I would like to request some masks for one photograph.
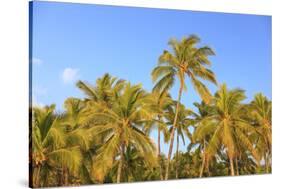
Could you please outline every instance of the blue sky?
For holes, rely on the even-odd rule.
[[[201,39],[200,45],[208,45],[214,49],[216,56],[210,58],[213,64],[211,68],[215,73],[219,83],[226,83],[230,88],[239,87],[246,90],[247,101],[251,100],[255,93],[261,92],[271,99],[272,93],[271,38],[271,17],[267,16],[202,12],[156,9],[120,7],[82,4],[44,2],[33,2],[32,71],[32,94],[34,103],[41,105],[57,104],[57,110],[63,110],[63,101],[69,97],[84,97],[84,94],[75,87],[75,82],[79,79],[93,83],[99,77],[107,72],[114,76],[128,80],[135,84],[142,83],[144,88],[149,91],[153,86],[150,75],[151,71],[155,66],[162,51],[169,48],[167,43],[170,38],[180,39],[191,34],[197,34]],[[192,102],[201,101],[187,81],[188,93],[183,94],[182,101],[188,108],[193,108]],[[178,84],[170,92],[175,99],[178,89]],[[206,83],[213,93],[217,89],[214,85]],[[164,144],[164,152],[167,153],[168,146]],[[180,150],[187,150],[181,143]],[[155,139],[155,132],[151,136]]]

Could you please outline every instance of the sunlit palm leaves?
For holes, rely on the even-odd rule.
[[[254,147],[254,145],[250,139],[249,135],[255,134],[255,128],[249,123],[241,118],[241,110],[243,107],[241,103],[245,98],[244,91],[239,89],[228,90],[225,84],[223,84],[215,95],[214,104],[215,111],[210,115],[201,121],[201,125],[197,129],[196,134],[198,138],[203,138],[203,137],[211,134],[207,147],[206,152],[208,157],[212,157],[220,150],[225,150],[229,158],[230,164],[231,175],[235,175],[234,170],[233,160],[237,155],[240,146],[241,146],[250,152],[253,157],[258,163],[260,159]]]
[[[32,151],[34,171],[33,182],[33,186],[36,187],[43,186],[43,179],[40,179],[41,174],[52,174],[47,172],[56,170],[65,169],[74,175],[80,169],[82,156],[81,157],[80,149],[76,147],[67,146],[66,141],[67,135],[64,131],[64,128],[61,126],[59,117],[55,116],[54,110],[55,106],[53,104],[52,106],[43,108],[33,108],[32,135]],[[48,183],[45,179],[44,183]],[[51,186],[54,183],[49,183]]]
[[[191,110],[184,108],[186,107],[182,104],[181,103],[178,109],[178,116],[177,121],[175,125],[176,137],[176,160],[175,164],[176,174],[176,178],[178,178],[178,163],[177,161],[178,159],[180,137],[182,141],[185,146],[185,137],[188,137],[189,141],[192,141],[192,135],[189,129],[190,125],[191,127],[193,122],[190,118],[191,115],[194,114]],[[173,123],[176,112],[176,106],[177,102],[174,102],[173,105],[169,106],[167,112],[165,113],[165,117],[167,121],[166,123],[167,125],[171,125],[172,127],[170,127],[170,132],[172,132],[173,126]]]
[[[151,114],[153,115],[150,120],[146,123],[144,127],[146,133],[150,133],[153,128],[156,127],[157,129],[157,147],[158,159],[159,163],[161,160],[161,133],[165,134],[164,135],[164,141],[167,142],[169,137],[169,133],[167,125],[165,122],[165,116],[170,106],[172,106],[174,103],[167,91],[165,91],[159,92],[155,91],[148,95],[145,102],[146,104],[146,108],[150,110]],[[163,180],[163,175],[161,163],[160,162],[159,164],[159,171],[160,179]]]
[[[256,147],[259,153],[263,158],[265,165],[266,170],[267,174],[270,171],[271,167],[271,157],[272,135],[272,105],[271,101],[266,98],[265,96],[260,93],[259,93],[255,95],[254,100],[250,103],[249,108],[249,116],[252,121],[256,124],[258,134],[257,134],[255,139],[257,144]]]
[[[125,81],[123,80],[118,79],[109,75],[110,74],[105,74],[104,76],[98,79],[97,78],[96,85],[94,86],[89,83],[82,81],[78,81],[76,85],[80,89],[87,95],[87,100],[91,100],[97,102],[102,102],[107,103],[108,106],[110,106],[110,103],[114,97],[115,93],[118,93],[123,87]]]
[[[193,123],[195,127],[195,131],[193,133],[192,138],[192,142],[190,146],[197,144],[199,145],[197,149],[201,152],[202,164],[200,170],[199,177],[202,177],[205,169],[208,164],[208,162],[206,162],[206,147],[208,140],[213,132],[214,127],[206,125],[211,124],[211,122],[205,120],[205,118],[206,118],[214,112],[214,107],[209,105],[208,105],[202,101],[199,105],[199,103],[194,103],[194,105],[197,109],[198,113],[194,113],[192,117],[193,117]]]
[[[139,126],[152,116],[145,110],[144,101],[147,95],[142,89],[140,85],[132,85],[128,82],[120,92],[115,93],[114,101],[111,102],[111,107],[105,106],[98,102],[92,102],[91,116],[93,120],[97,119],[100,125],[94,125],[91,129],[92,136],[98,135],[102,135],[104,139],[104,143],[98,150],[97,155],[94,159],[92,175],[99,181],[103,181],[104,177],[113,166],[114,161],[118,161],[119,165],[117,173],[117,182],[121,182],[124,163],[124,155],[129,145],[130,145],[137,149],[140,156],[142,156],[146,161],[152,165],[155,165],[155,147],[151,139],[140,130]]]
[[[197,48],[197,46],[200,40],[197,36],[191,35],[190,37],[184,38],[180,41],[172,39],[168,42],[171,47],[171,51],[165,50],[162,55],[160,55],[158,64],[153,70],[151,74],[152,76],[152,80],[156,83],[153,89],[155,91],[166,91],[170,89],[174,84],[176,79],[178,79],[180,84],[177,101],[176,113],[174,118],[169,150],[168,157],[167,166],[165,174],[165,178],[167,181],[169,174],[169,162],[171,158],[173,146],[175,125],[176,124],[178,115],[177,114],[183,90],[187,90],[186,81],[186,77],[189,78],[194,88],[203,100],[208,103],[211,99],[211,94],[207,87],[199,80],[201,79],[206,80],[216,84],[215,74],[206,66],[212,65],[208,58],[209,56],[214,55],[213,51],[210,47],[206,46]]]
[[[185,79],[188,77],[193,85],[195,89],[204,101],[209,102],[211,97],[210,93],[206,86],[198,79],[206,80],[216,84],[215,74],[209,69],[205,66],[210,66],[211,62],[209,61],[208,56],[214,55],[213,50],[209,47],[206,46],[197,48],[197,46],[200,40],[196,35],[192,35],[187,38],[184,38],[180,41],[173,39],[170,40],[169,44],[173,50],[169,51],[165,50],[159,58],[159,62],[157,66],[153,69],[152,74],[152,81],[156,82],[154,90],[159,91],[164,91],[171,88],[174,84],[176,78],[179,80],[181,88],[186,89]]]
[[[43,107],[32,107],[31,134],[32,178],[32,186],[36,187],[45,186],[65,186],[96,183],[141,181],[174,178],[190,178],[207,176],[239,175],[271,172],[272,120],[272,102],[261,93],[257,94],[251,102],[247,103],[244,90],[238,89],[228,89],[226,84],[221,85],[213,97],[202,80],[217,84],[214,73],[209,68],[211,64],[209,57],[215,53],[208,46],[198,47],[199,40],[197,36],[192,35],[179,41],[175,39],[169,40],[170,50],[165,50],[159,58],[158,64],[153,70],[151,76],[155,84],[151,92],[145,91],[141,85],[134,85],[127,81],[105,74],[93,84],[83,81],[77,81],[77,87],[85,94],[84,98],[69,98],[65,100],[63,112],[55,112],[55,105]],[[185,107],[181,102],[183,92],[187,91],[187,78],[201,98],[201,103],[194,103],[193,111]],[[169,91],[174,85],[177,80],[179,84],[178,98],[175,100],[170,96]],[[170,142],[168,154],[161,152],[161,136],[165,136],[163,142]],[[179,152],[179,146],[180,138],[184,146],[188,145],[186,152]],[[157,133],[157,148],[151,137],[155,129]],[[175,134],[177,140],[176,154],[172,155]]]

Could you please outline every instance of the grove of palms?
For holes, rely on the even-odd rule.
[[[84,98],[76,98],[70,97],[65,100],[64,111],[58,112],[54,104],[45,107],[35,106],[30,107],[30,175],[32,187],[61,186],[72,186],[99,183],[114,183],[188,178],[271,173],[272,138],[272,104],[271,100],[261,93],[249,98],[245,94],[245,90],[238,88],[230,88],[225,84],[218,83],[215,74],[211,69],[212,62],[209,57],[215,55],[214,51],[209,46],[200,46],[199,36],[191,35],[180,40],[172,39],[168,43],[170,48],[164,51],[159,57],[159,61],[151,72],[151,76],[154,86],[151,91],[145,90],[142,85],[114,77],[107,73],[96,79],[96,83],[89,83],[85,81],[79,81],[75,84],[84,94]],[[200,98],[200,102],[192,102],[195,107],[187,107],[181,99],[188,96],[190,90],[195,90]],[[206,83],[212,83],[217,89],[213,94],[208,88]],[[163,153],[162,141],[168,144],[168,154]],[[172,87],[178,91],[177,98],[173,99],[171,92]],[[179,146],[181,142],[187,151],[180,151]],[[156,132],[157,140],[152,137],[152,132]]]

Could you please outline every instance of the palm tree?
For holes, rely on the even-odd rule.
[[[175,130],[177,134],[176,137],[176,155],[175,162],[176,178],[178,178],[178,170],[179,164],[178,166],[179,147],[179,138],[181,137],[183,143],[185,146],[185,136],[187,136],[191,142],[192,140],[192,135],[189,130],[189,126],[191,126],[192,120],[188,117],[194,113],[190,110],[186,109],[184,105],[182,104],[180,104],[178,111],[178,118],[175,126]],[[168,111],[166,113],[165,117],[167,120],[167,125],[172,125],[175,116],[176,110],[176,103],[177,105],[176,101],[173,105],[168,107]],[[171,127],[170,129],[170,133],[172,131],[173,127]]]
[[[98,125],[92,126],[91,130],[92,136],[103,136],[104,140],[103,145],[97,150],[97,155],[94,159],[93,168],[93,175],[99,182],[103,181],[104,177],[113,166],[114,161],[118,161],[118,166],[116,182],[119,183],[122,181],[122,175],[124,167],[125,155],[129,145],[137,149],[139,155],[143,157],[148,164],[152,165],[156,164],[155,147],[151,139],[140,130],[141,126],[146,120],[151,118],[149,112],[144,109],[144,104],[143,102],[147,95],[143,89],[142,91],[141,85],[131,85],[130,83],[126,83],[123,89],[115,93],[111,102],[111,107],[106,106],[101,102],[90,102],[91,113],[91,117]]]
[[[55,185],[65,185],[66,181],[61,172],[67,169],[70,173],[74,175],[79,170],[81,163],[81,155],[80,148],[76,146],[66,146],[66,136],[65,131],[60,122],[60,117],[54,114],[55,105],[51,105],[43,108],[35,107],[33,108],[32,131],[32,157],[34,170],[33,181],[33,186],[35,187]],[[59,182],[54,181],[55,178],[59,178]]]
[[[272,102],[266,98],[263,94],[259,93],[255,95],[254,99],[250,104],[250,116],[254,122],[257,126],[257,130],[258,134],[256,137],[257,143],[257,149],[264,159],[266,171],[266,173],[269,173],[269,167],[271,167],[271,157],[272,135]]]
[[[124,154],[124,161],[122,174],[123,182],[127,182],[142,181],[146,179],[146,175],[149,170],[151,173],[154,167],[150,167],[146,162],[143,156],[139,154],[139,153],[136,148],[129,144],[126,149],[126,150]],[[113,166],[113,167],[109,173],[111,180],[111,182],[116,182],[116,177],[119,165],[119,161],[116,161]]]
[[[152,129],[156,126],[157,128],[157,150],[159,165],[159,171],[160,179],[163,180],[163,176],[162,167],[160,161],[162,160],[161,153],[161,131],[164,135],[164,141],[167,142],[169,137],[168,129],[164,117],[170,106],[173,105],[173,101],[167,91],[159,92],[153,91],[148,97],[146,103],[148,107],[147,108],[151,110],[154,115],[152,121],[149,121],[145,126],[145,132],[149,134]]]
[[[229,159],[231,176],[235,176],[234,164],[234,160],[237,155],[238,151],[241,146],[246,150],[250,152],[253,157],[259,162],[259,157],[255,149],[253,144],[250,139],[250,135],[254,134],[256,132],[254,127],[247,121],[241,118],[243,112],[242,110],[244,106],[240,103],[245,99],[245,95],[243,90],[239,89],[228,90],[226,85],[224,83],[215,95],[214,101],[214,105],[215,111],[209,116],[204,119],[205,123],[209,124],[201,124],[197,129],[197,135],[201,135],[201,138],[210,134],[211,136],[206,149],[207,157],[209,158],[215,155],[219,150],[226,151]]]
[[[94,123],[91,122],[91,117],[92,110],[96,107],[94,107],[96,103],[108,107],[112,107],[116,93],[120,93],[120,91],[124,88],[125,80],[119,79],[110,75],[111,74],[105,73],[104,75],[96,80],[95,85],[93,85],[85,81],[81,81],[81,80],[76,83],[76,86],[87,96],[84,100],[86,106],[83,114],[88,118],[88,123],[90,128],[92,125],[99,124],[99,122],[94,121]],[[93,136],[90,138],[94,139],[95,137],[95,143],[96,143],[93,148],[95,149],[100,146],[100,143],[104,140],[104,136],[98,136],[93,137]],[[91,149],[87,155],[88,161],[92,161],[93,158],[91,156],[96,153],[95,150]],[[94,178],[92,173],[91,176],[92,180],[95,180],[95,176]],[[91,165],[91,169],[93,168]]]
[[[98,144],[99,140],[95,138],[90,137],[89,129],[90,131],[89,122],[89,116],[86,110],[87,103],[77,98],[69,98],[64,102],[64,107],[66,111],[64,113],[61,117],[61,124],[65,127],[66,141],[67,146],[79,146],[83,157],[81,168],[76,176],[80,182],[85,183],[91,183],[89,167],[87,166],[88,162],[91,162],[91,149],[93,146]]]
[[[198,113],[195,113],[193,114],[194,118],[195,131],[193,133],[193,141],[199,143],[198,150],[199,148],[202,155],[202,165],[200,169],[199,177],[201,178],[203,175],[204,170],[206,166],[206,158],[207,160],[206,153],[206,148],[207,142],[210,136],[200,136],[200,129],[202,124],[207,124],[209,123],[204,120],[212,113],[213,109],[213,107],[208,105],[203,101],[199,104],[200,103],[193,103],[196,108],[198,109]],[[199,129],[199,132],[196,131]]]
[[[160,91],[165,91],[170,89],[173,85],[177,76],[180,84],[177,101],[176,111],[173,123],[173,128],[171,134],[167,165],[166,167],[165,178],[167,181],[169,174],[169,163],[171,158],[173,147],[174,135],[175,129],[175,125],[177,121],[179,107],[183,90],[187,89],[185,82],[186,75],[190,79],[195,89],[203,100],[208,103],[211,99],[211,95],[209,91],[205,85],[198,79],[200,78],[209,81],[216,84],[216,80],[214,74],[211,70],[205,67],[211,65],[211,63],[208,59],[208,55],[215,55],[212,49],[206,46],[198,48],[196,46],[200,40],[197,36],[191,35],[190,37],[184,38],[180,41],[173,39],[169,41],[169,45],[173,48],[171,52],[165,50],[159,58],[158,66],[154,68],[152,72],[152,79],[156,84],[153,90]]]

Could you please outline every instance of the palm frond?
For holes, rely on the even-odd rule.
[[[78,81],[76,84],[77,87],[81,90],[90,98],[95,100],[98,99],[98,96],[95,91],[94,87],[90,84],[82,81]]]
[[[81,166],[82,162],[82,155],[79,148],[78,147],[74,147],[72,148],[66,148],[55,150],[48,154],[48,162],[50,165],[54,165],[58,167],[68,168],[68,169],[73,175],[77,174]]]
[[[210,92],[206,86],[200,81],[197,79],[191,74],[191,81],[195,89],[200,96],[203,101],[208,104],[209,103],[210,103],[212,96]]]

